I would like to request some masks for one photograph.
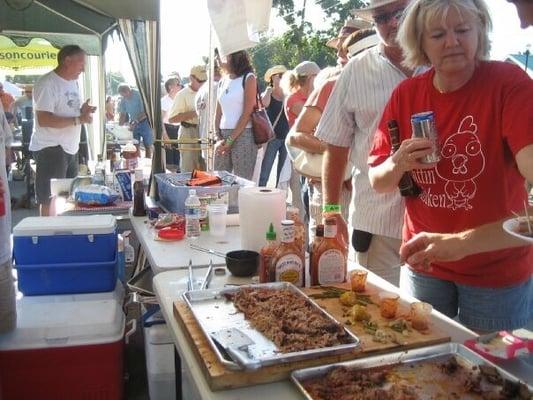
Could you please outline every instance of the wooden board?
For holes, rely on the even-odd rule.
[[[399,345],[391,342],[387,343],[374,342],[371,335],[367,334],[359,325],[346,326],[358,335],[361,340],[361,349],[346,354],[323,357],[302,361],[265,367],[255,371],[235,371],[227,369],[219,362],[209,343],[188,307],[182,300],[174,301],[174,316],[183,329],[209,385],[213,391],[249,386],[257,384],[279,381],[288,378],[293,370],[343,361],[389,352],[447,342],[451,339],[446,335],[433,329],[424,334],[413,331],[406,339],[405,345]],[[347,318],[343,316],[344,310],[337,298],[316,301],[322,306],[334,317],[340,322],[344,322]],[[384,325],[386,321],[380,318],[378,307],[370,305],[369,310],[374,318],[377,310],[376,321]],[[378,288],[369,288],[368,293],[377,298]],[[309,288],[304,291],[310,293],[316,293],[317,289]],[[407,311],[407,305],[401,305],[400,313]]]

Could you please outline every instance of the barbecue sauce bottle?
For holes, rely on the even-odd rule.
[[[312,271],[317,268],[316,263],[317,261],[315,256],[319,246],[322,241],[324,237],[324,224],[318,224],[315,229],[315,237],[312,244],[311,243],[309,262],[310,264],[311,284],[313,284]]]
[[[337,229],[336,220],[333,216],[325,219],[324,224],[324,236],[322,240],[318,245],[317,249],[312,253],[311,269],[310,273],[312,286],[321,285],[327,285],[335,283],[340,283],[345,282],[347,270],[347,248],[337,236]]]
[[[294,221],[290,220],[283,220],[281,223],[281,243],[274,252],[271,263],[275,273],[275,282],[282,282],[284,281],[292,283],[297,286],[303,287],[305,283],[305,266],[304,255],[301,246],[295,242],[295,238]]]
[[[405,197],[416,197],[420,195],[421,191],[420,187],[416,184],[412,178],[411,174],[407,170],[403,175],[400,180],[398,186],[401,195]],[[392,150],[390,154],[393,154],[399,149],[400,145],[400,139],[399,128],[396,120],[390,120],[387,125],[391,141]]]
[[[260,283],[275,282],[275,271],[272,267],[272,258],[276,249],[277,249],[278,245],[276,241],[276,233],[274,229],[273,224],[271,223],[267,232],[266,237],[267,243],[261,248],[260,253],[260,258],[259,277]]]

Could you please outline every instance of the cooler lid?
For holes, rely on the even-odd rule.
[[[13,229],[13,236],[39,236],[68,235],[105,234],[109,234],[114,232],[116,228],[116,220],[114,216],[110,215],[93,215],[89,216],[66,216],[44,217],[28,217],[19,222]]]
[[[111,343],[122,340],[124,332],[125,317],[119,302],[111,298],[100,300],[71,299],[73,301],[65,301],[64,296],[33,296],[29,302],[30,297],[24,297],[17,300],[17,328],[11,332],[0,336],[0,351],[78,346]],[[44,298],[40,303],[35,299],[40,297]]]

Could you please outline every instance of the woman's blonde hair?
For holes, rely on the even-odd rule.
[[[413,0],[407,8],[399,28],[398,35],[398,42],[403,51],[404,57],[403,63],[406,67],[413,68],[423,65],[429,65],[430,62],[422,47],[423,43],[422,37],[424,30],[428,25],[430,21],[437,19],[445,19],[451,7],[453,7],[460,13],[467,13],[475,17],[477,22],[478,36],[478,46],[475,59],[480,60],[488,58],[490,47],[489,33],[492,28],[492,23],[487,5],[484,0]]]

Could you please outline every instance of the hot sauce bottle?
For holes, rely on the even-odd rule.
[[[311,274],[311,285],[325,285],[344,282],[346,278],[347,270],[347,250],[345,245],[337,237],[337,230],[336,219],[333,217],[327,217],[324,222],[324,237],[316,250],[313,254],[312,258],[310,276]]]
[[[411,172],[405,172],[402,176],[399,182],[398,187],[402,196],[407,197],[416,197],[420,195],[421,191],[420,187],[415,183],[410,173]],[[399,148],[401,144],[400,139],[399,128],[396,120],[389,120],[388,123],[388,128],[391,141],[391,154],[394,154]]]
[[[266,234],[266,238],[267,242],[260,250],[260,258],[259,277],[260,283],[275,282],[275,271],[272,267],[272,258],[276,250],[279,246],[276,240],[276,233],[274,229],[272,222]]]
[[[306,245],[306,229],[303,223],[300,218],[299,209],[296,207],[288,207],[286,214],[287,219],[294,221],[295,241],[302,249],[304,255],[305,255]]]
[[[315,256],[319,246],[322,241],[324,237],[324,224],[320,224],[316,226],[315,231],[315,237],[313,243],[311,244],[310,251],[310,256],[309,260],[310,266],[310,271],[311,271],[316,268],[315,263],[318,261]]]
[[[290,220],[283,220],[281,223],[281,243],[274,252],[271,263],[275,273],[275,281],[280,282],[286,281],[292,283],[297,286],[303,287],[305,283],[305,266],[304,255],[300,246],[295,241],[294,221]]]

